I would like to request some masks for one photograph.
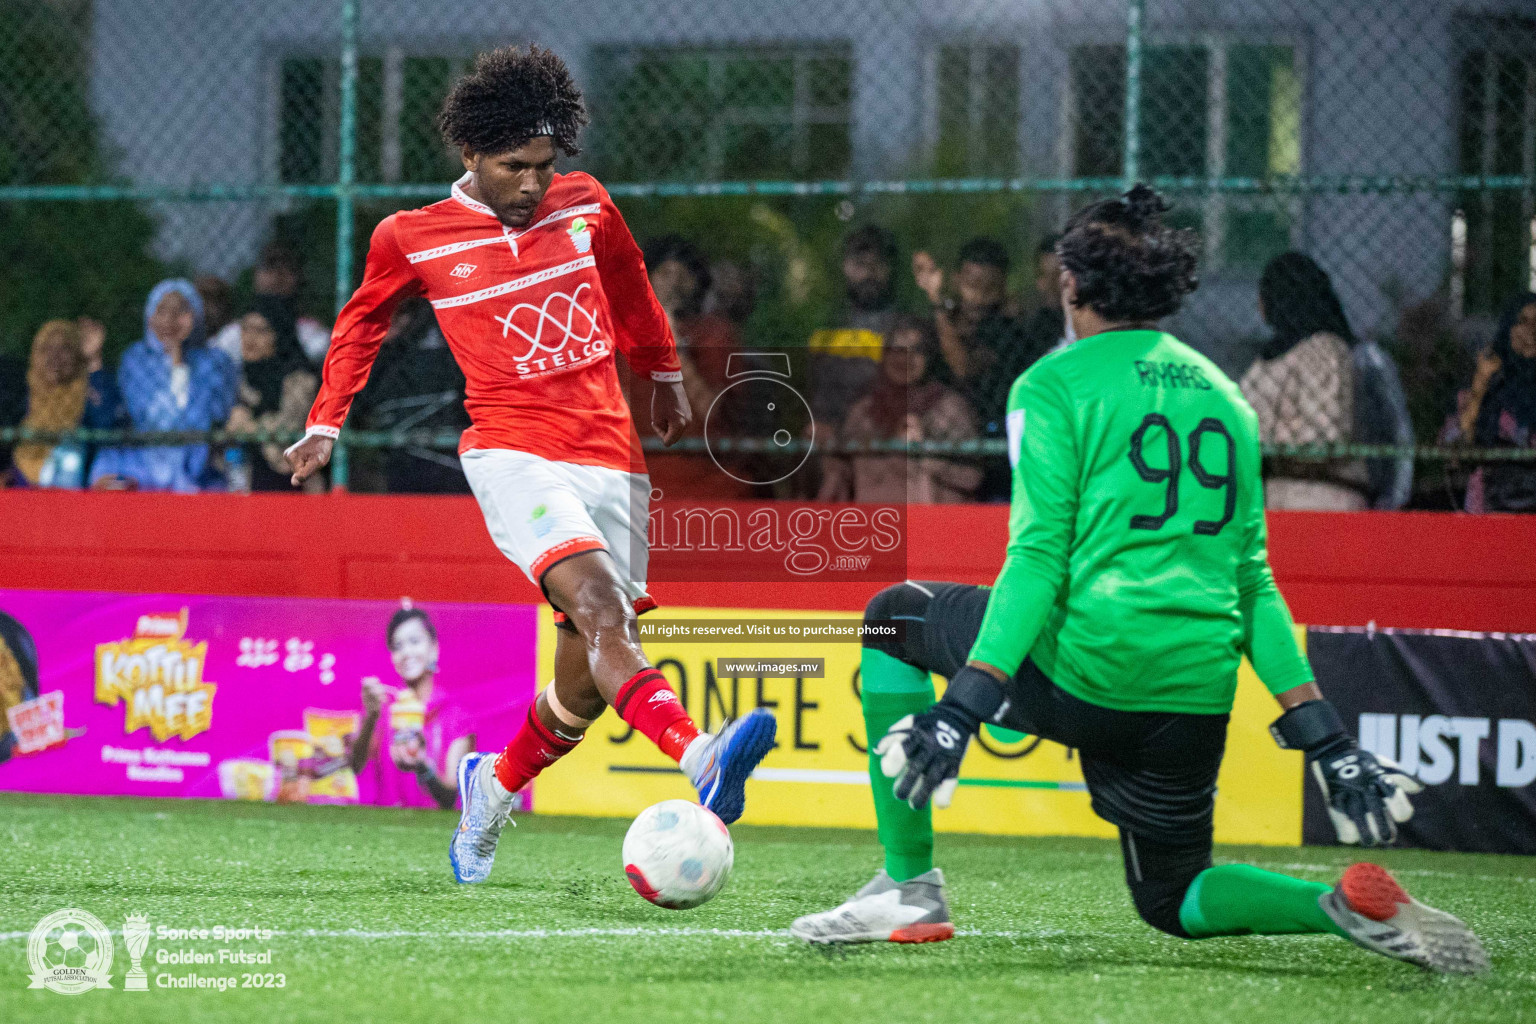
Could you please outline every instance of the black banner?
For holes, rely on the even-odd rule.
[[[1426,786],[1414,799],[1415,815],[1402,827],[1401,844],[1425,849],[1536,854],[1536,636],[1432,631],[1310,628],[1307,648],[1319,685],[1365,748],[1396,761]],[[1307,778],[1304,788],[1303,843],[1328,845],[1337,842],[1316,784]]]

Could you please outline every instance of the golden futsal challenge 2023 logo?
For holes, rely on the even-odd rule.
[[[125,704],[125,733],[148,727],[157,742],[175,735],[185,740],[210,729],[216,685],[203,679],[207,656],[208,641],[187,641],[188,611],[184,606],[177,614],[140,615],[132,638],[96,646],[95,701],[110,706]]]

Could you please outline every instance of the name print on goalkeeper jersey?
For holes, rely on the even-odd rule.
[[[1093,704],[1124,710],[1207,714],[1230,712],[1240,658],[1246,651],[1270,691],[1279,693],[1312,680],[1267,563],[1257,419],[1236,385],[1206,358],[1165,332],[1134,330],[1095,334],[1041,360],[1014,383],[1008,403],[1013,489],[1008,555],[971,656],[1013,674],[1028,654],[1056,685]]]
[[[423,294],[431,303],[444,336],[466,378],[466,409],[472,421],[458,449],[513,449],[553,460],[630,471],[644,470],[614,362],[614,350],[623,352],[636,372],[664,382],[682,379],[668,320],[650,290],[640,251],[607,191],[588,174],[557,174],[526,228],[505,227],[488,208],[455,185],[449,198],[421,209],[397,212],[380,223],[373,234],[363,283],[338,317],[322,385],[309,419],[308,432],[335,437],[355,394],[362,388],[397,304],[405,297]]]

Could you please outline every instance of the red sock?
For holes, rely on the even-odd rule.
[[[517,792],[544,769],[575,748],[579,741],[564,739],[556,735],[538,719],[535,702],[530,708],[524,725],[494,762],[495,775],[508,792]]]
[[[662,674],[654,668],[646,668],[622,685],[612,706],[622,719],[651,740],[670,758],[679,762],[687,746],[698,734],[698,730]]]

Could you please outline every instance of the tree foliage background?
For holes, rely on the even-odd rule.
[[[37,327],[50,318],[89,315],[106,323],[110,355],[142,335],[142,303],[150,288],[168,270],[150,251],[155,228],[153,217],[134,202],[58,202],[0,202],[0,265],[12,270],[0,277],[0,353],[25,356]],[[90,6],[86,0],[0,0],[0,185],[114,184],[113,162],[88,103]]]

